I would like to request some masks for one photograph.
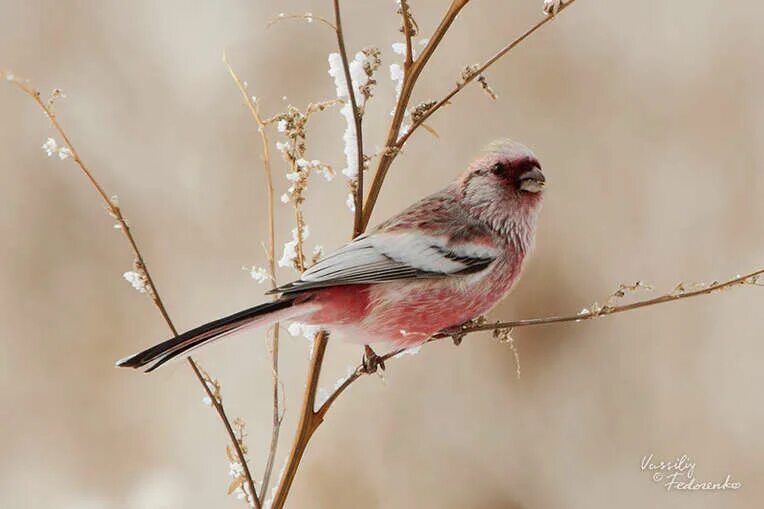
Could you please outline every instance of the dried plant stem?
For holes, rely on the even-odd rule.
[[[315,399],[324,358],[328,344],[328,332],[321,331],[315,336],[301,412],[300,419],[292,446],[283,475],[270,509],[282,509],[285,503],[304,453],[311,438],[322,422],[324,414],[315,410]]]
[[[411,127],[401,136],[396,145],[399,150],[403,146],[417,128],[421,126],[437,111],[447,104],[456,95],[496,62],[521,43],[543,26],[552,20],[555,16],[549,15],[540,20],[534,25],[518,37],[506,45],[472,72],[445,96],[432,107],[425,112],[417,121],[413,122]],[[573,4],[576,0],[570,0],[561,4],[557,12],[558,14],[568,7]]]
[[[353,237],[360,235],[363,231],[362,221],[363,217],[364,173],[364,167],[365,165],[363,143],[362,114],[358,106],[351,77],[341,18],[340,0],[333,0],[335,19],[335,30],[338,48],[342,63],[343,71],[346,83],[348,95],[353,115],[357,149],[357,174],[354,201],[355,207],[353,233]]]
[[[73,160],[102,199],[110,215],[116,220],[128,243],[134,256],[136,265],[142,272],[146,279],[147,285],[151,298],[174,336],[179,334],[168,313],[146,263],[128,224],[115,200],[111,199],[104,189],[84,163],[69,137],[60,124],[55,114],[49,106],[43,101],[39,92],[26,82],[14,78],[7,80],[15,85],[38,105],[51,123],[55,131],[60,135],[70,152]],[[255,508],[260,509],[261,505],[243,453],[221,402],[214,395],[193,358],[189,356],[187,360],[189,364],[223,423],[229,438],[235,449],[239,460],[243,467]]]
[[[642,300],[636,302],[604,308],[598,312],[589,312],[573,315],[557,316],[473,325],[467,325],[454,332],[450,331],[437,334],[427,341],[431,342],[450,337],[456,337],[460,338],[468,334],[483,331],[502,329],[512,329],[521,327],[590,320],[647,307],[709,294],[738,286],[749,284],[757,284],[756,279],[764,275],[764,269],[760,269],[722,282],[718,282],[697,290],[680,293],[670,293],[655,298]],[[361,363],[333,392],[316,413],[323,418],[331,406],[345,390],[364,374],[368,374]],[[406,349],[398,349],[381,356],[381,360],[386,362],[401,354]]]
[[[270,151],[270,142],[267,132],[265,122],[260,114],[258,105],[251,96],[224,54],[223,60],[232,78],[240,92],[257,126],[263,152],[262,156],[263,170],[266,188],[268,220],[268,243],[266,251],[271,286],[274,290],[277,286],[277,280],[275,258],[275,217],[273,175]],[[279,336],[280,326],[277,322],[270,329],[270,342],[272,385],[272,430],[270,444],[261,485],[261,493],[267,493],[277,453],[281,426],[284,416],[284,411],[280,409],[279,349]]]
[[[405,42],[405,48],[404,71],[409,68],[410,68],[413,63],[413,55],[412,36],[413,28],[411,25],[411,20],[410,7],[407,0],[400,0],[400,5],[402,20]]]
[[[511,328],[569,322],[576,322],[594,319],[656,305],[710,294],[722,290],[747,284],[756,278],[764,274],[764,268],[749,273],[723,282],[719,282],[697,290],[680,293],[671,293],[656,297],[618,306],[606,307],[598,312],[589,312],[573,315],[547,317],[470,326],[463,328],[461,332],[467,334],[480,331]],[[450,334],[442,334],[436,338],[450,337]]]
[[[368,224],[386,175],[392,163],[415,130],[424,125],[430,116],[447,104],[451,99],[492,65],[555,17],[551,15],[546,16],[535,24],[520,36],[505,46],[462,81],[450,92],[433,106],[416,119],[405,133],[400,134],[400,127],[404,117],[405,111],[418,76],[427,60],[450,26],[458,13],[470,0],[454,0],[446,15],[422,54],[405,73],[400,100],[396,108],[395,114],[391,123],[386,143],[386,149],[380,158],[366,201],[362,223],[365,228]],[[575,2],[575,0],[569,0],[559,5],[558,14]]]
[[[318,21],[329,27],[334,31],[336,30],[336,27],[328,20],[322,17],[311,14],[304,13],[302,14],[281,14],[272,19],[267,23],[267,28],[277,23],[288,20],[301,20],[311,22],[314,20]]]

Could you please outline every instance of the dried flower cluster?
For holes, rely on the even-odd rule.
[[[227,491],[229,495],[234,494],[238,499],[243,500],[252,508],[256,507],[253,494],[250,491],[247,475],[247,470],[232,446],[226,446],[226,456],[229,462],[229,475],[232,479]],[[231,422],[236,442],[240,451],[245,455],[245,462],[248,452],[246,441],[246,424],[244,420],[237,418]]]
[[[461,80],[457,82],[457,86],[463,86],[474,79],[474,80],[478,82],[485,93],[493,100],[497,100],[498,96],[489,84],[488,85],[487,79],[484,74],[479,73],[480,68],[480,64],[473,64],[465,67],[461,75]]]

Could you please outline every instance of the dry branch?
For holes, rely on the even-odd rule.
[[[363,232],[362,221],[363,215],[364,167],[365,166],[363,144],[362,114],[359,108],[352,81],[344,37],[339,0],[333,0],[335,19],[335,29],[338,48],[341,60],[354,122],[356,144],[357,146],[357,163],[358,169],[354,196],[355,210],[354,215],[353,238],[359,235]]]
[[[103,201],[110,215],[114,218],[129,244],[135,259],[135,265],[145,279],[152,300],[168,326],[173,335],[177,337],[178,333],[168,313],[142,254],[115,197],[110,197],[85,164],[65,131],[60,124],[50,105],[42,100],[40,92],[25,81],[6,73],[0,73],[0,79],[4,78],[9,82],[17,87],[37,104],[49,120],[55,131],[60,135],[71,154],[73,160]],[[221,401],[213,393],[199,367],[190,355],[187,361],[219,416],[236,451],[238,459],[244,470],[247,484],[251,494],[253,503],[257,509],[261,507],[253,479],[250,473],[245,456],[236,437]]]
[[[256,124],[263,151],[262,159],[267,199],[268,233],[268,243],[266,252],[268,264],[268,270],[272,289],[277,288],[277,280],[275,260],[275,220],[273,175],[270,151],[270,141],[266,129],[266,125],[259,111],[259,106],[248,92],[245,85],[240,79],[224,53],[223,60],[225,65],[242,96]],[[279,340],[280,324],[276,323],[270,329],[270,342],[272,385],[272,433],[261,485],[261,494],[267,493],[277,452],[281,426],[285,410],[280,410],[279,350]]]
[[[716,282],[696,290],[679,292],[673,292],[654,298],[621,305],[606,306],[594,311],[588,311],[574,315],[554,316],[539,318],[500,322],[475,324],[470,322],[451,331],[445,331],[434,336],[427,341],[428,343],[445,338],[452,338],[458,343],[466,335],[481,331],[498,330],[509,330],[521,327],[590,320],[656,305],[705,295],[743,285],[761,285],[759,280],[764,274],[764,269],[760,269],[722,282]],[[317,412],[322,418],[331,406],[342,393],[354,382],[363,375],[367,373],[361,363],[331,394]],[[406,349],[397,349],[380,357],[385,362],[395,358],[404,353]],[[681,288],[681,283],[675,288]]]

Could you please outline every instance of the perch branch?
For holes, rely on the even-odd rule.
[[[650,299],[646,299],[627,304],[612,306],[606,306],[598,311],[588,311],[584,313],[573,315],[556,316],[481,324],[476,325],[468,324],[451,331],[443,332],[435,335],[426,342],[432,342],[449,337],[461,339],[465,335],[482,331],[505,329],[512,329],[521,327],[590,320],[642,308],[705,295],[743,285],[760,285],[759,280],[764,274],[764,269],[760,269],[722,282],[715,282],[705,287],[696,290],[670,293]],[[337,398],[352,384],[363,375],[367,374],[362,363],[332,392],[317,412],[322,419]],[[388,361],[403,353],[407,349],[398,349],[381,356],[381,361]]]
[[[55,113],[42,99],[40,93],[27,82],[6,74],[0,73],[0,78],[4,78],[16,86],[36,103],[50,121],[55,131],[60,135],[70,152],[73,160],[104,202],[109,213],[117,222],[131,249],[138,267],[144,276],[153,302],[158,309],[173,335],[177,336],[178,332],[168,313],[129,226],[116,200],[110,197],[85,164],[67,134],[58,121]],[[189,356],[187,360],[189,364],[223,423],[227,433],[236,450],[238,458],[244,469],[248,485],[252,495],[254,504],[257,509],[261,507],[252,477],[249,472],[246,459],[239,445],[223,406],[221,402],[215,397],[195,361]]]
[[[267,134],[265,122],[260,114],[258,105],[249,93],[224,54],[223,60],[232,78],[240,92],[257,126],[263,152],[262,161],[266,188],[268,219],[268,244],[266,252],[271,285],[274,290],[277,286],[275,259],[275,224],[274,191],[269,138]],[[261,494],[267,493],[278,447],[281,426],[284,415],[279,406],[279,335],[280,327],[277,322],[270,329],[271,340],[272,402],[272,431],[268,455],[261,485]]]

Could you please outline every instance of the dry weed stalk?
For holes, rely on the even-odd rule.
[[[54,102],[63,95],[59,89],[55,89],[47,101],[43,101],[39,92],[29,82],[19,78],[11,73],[0,73],[0,79],[4,79],[18,88],[36,103],[51,123],[52,127],[61,137],[65,145],[65,155],[73,160],[103,201],[107,211],[117,222],[116,226],[124,235],[134,256],[134,272],[127,273],[133,275],[137,278],[130,282],[137,288],[146,290],[174,336],[178,333],[168,313],[129,225],[121,209],[116,195],[109,195],[87,167],[67,134],[59,122],[53,108]],[[248,490],[245,494],[250,504],[257,509],[262,507],[248,466],[244,447],[242,442],[237,436],[224,408],[220,394],[219,384],[213,379],[189,356],[187,361],[205,391],[206,399],[217,412],[223,424],[242,470],[242,474]],[[49,140],[44,147],[50,156],[51,144]],[[59,150],[59,158],[65,159],[62,154]]]
[[[417,57],[412,39],[420,32],[408,0],[398,1],[404,45],[400,53],[404,58],[397,99],[385,142],[367,198],[363,201],[364,171],[368,159],[363,153],[363,111],[374,84],[373,74],[379,66],[379,50],[365,49],[350,63],[345,43],[339,0],[333,0],[334,22],[310,13],[302,15],[279,15],[275,20],[289,19],[318,20],[335,32],[341,69],[333,68],[339,100],[345,103],[348,126],[345,140],[354,209],[353,237],[363,233],[369,221],[389,168],[415,130],[420,127],[429,129],[425,122],[471,82],[476,81],[492,96],[483,72],[576,0],[544,0],[545,17],[482,64],[468,66],[455,87],[440,100],[426,102],[409,109],[410,100],[418,78],[468,0],[452,0],[440,23]],[[329,337],[326,331],[318,331],[314,338],[299,421],[283,474],[274,487],[272,500],[260,501],[269,488],[285,407],[280,402],[278,331],[277,325],[271,330],[272,394],[272,433],[259,496],[247,464],[243,422],[229,420],[223,407],[219,383],[208,375],[189,357],[188,361],[223,423],[233,448],[227,450],[235,475],[228,492],[242,491],[251,507],[283,508],[308,444],[333,404],[345,390],[369,370],[361,363],[335,386],[322,401],[318,401],[318,388]],[[291,106],[283,113],[266,119],[261,116],[258,104],[225,58],[225,64],[256,124],[263,152],[262,157],[268,204],[268,222],[267,269],[252,268],[252,276],[262,282],[269,278],[272,289],[276,287],[276,273],[273,170],[267,128],[275,124],[288,141],[277,144],[289,168],[287,178],[293,183],[284,201],[292,203],[295,213],[296,227],[280,264],[302,271],[306,266],[303,245],[307,231],[300,206],[310,172],[334,173],[320,161],[305,161],[305,125],[310,115],[334,104],[338,100],[312,104],[303,111]],[[496,339],[514,346],[510,331],[519,327],[588,320],[660,304],[709,294],[742,285],[762,285],[763,269],[724,281],[697,285],[677,284],[671,292],[658,297],[620,304],[628,293],[649,287],[641,283],[622,285],[601,305],[595,303],[577,314],[492,323],[480,318],[434,336],[430,341],[451,337],[456,345],[469,333],[492,330]],[[52,112],[53,102],[64,94],[55,90],[47,104],[33,87],[9,74],[0,74],[33,99],[44,112],[65,142],[60,150],[51,138],[43,147],[49,155],[56,153],[63,159],[71,157],[99,194],[130,244],[135,258],[135,269],[128,278],[133,285],[149,294],[173,333],[177,334],[116,199],[108,195],[86,167]],[[387,361],[409,352],[397,349],[380,357]]]

